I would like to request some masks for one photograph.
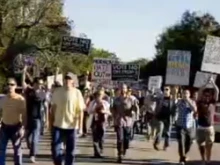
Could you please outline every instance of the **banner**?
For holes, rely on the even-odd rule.
[[[201,70],[204,71],[214,73],[220,74],[220,42],[220,38],[218,37],[211,36],[207,36],[203,58]]]
[[[203,86],[207,83],[211,76],[213,77],[214,81],[216,81],[217,75],[209,73],[208,73],[197,71],[195,78],[194,85],[194,87],[199,88]],[[210,84],[208,84],[207,86],[208,88],[212,88],[214,87]]]
[[[152,90],[153,89],[160,89],[162,85],[162,76],[150,76],[149,78],[148,85],[148,89]]]
[[[117,61],[112,59],[99,58],[95,58],[93,64],[92,80],[111,80],[112,76],[112,69],[111,67],[112,63],[117,63]]]
[[[189,85],[190,69],[191,56],[191,52],[189,51],[174,50],[170,50],[168,51],[167,62],[166,79],[166,84],[171,85]]]
[[[112,64],[112,80],[115,81],[138,81],[139,79],[140,66],[136,64]]]
[[[89,54],[91,46],[91,41],[90,39],[74,37],[70,36],[63,36],[62,39],[61,47],[61,51],[75,53],[79,53],[87,55]]]

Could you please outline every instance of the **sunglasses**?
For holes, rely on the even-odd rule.
[[[15,86],[15,84],[11,83],[6,84],[9,86]]]

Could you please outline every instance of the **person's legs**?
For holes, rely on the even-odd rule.
[[[194,129],[196,128],[190,128],[186,130],[185,143],[185,160],[186,158],[188,153],[189,153],[192,143],[193,139],[195,136],[195,130]]]
[[[66,154],[65,161],[65,165],[73,165],[75,161],[75,155],[76,139],[76,130],[74,129],[69,129],[71,130],[66,130]]]
[[[6,129],[5,129],[3,125],[2,126],[0,130],[0,164],[2,165],[6,165],[5,161],[6,157],[6,151],[9,138],[8,135],[8,131],[11,131]]]
[[[99,134],[98,127],[95,125],[93,125],[92,130],[93,144],[94,153],[94,157],[100,157],[100,153],[99,144],[98,145],[99,141]]]
[[[167,147],[169,147],[170,138],[171,132],[171,128],[172,126],[170,122],[168,121],[163,121],[164,125],[164,130],[163,130],[165,138],[164,136],[165,140],[164,138],[164,149],[165,151]]]
[[[38,141],[39,142],[41,130],[41,120],[35,119],[37,120],[32,121],[34,122],[33,125],[34,123],[33,127],[34,126],[31,134],[32,134],[31,138],[31,142],[30,145],[31,143],[30,152],[30,157],[32,162],[35,162],[35,157],[37,153],[38,143],[39,145]]]
[[[206,140],[205,134],[205,131],[201,129],[197,129],[197,141],[201,157],[202,161],[206,162],[204,161],[206,160],[205,155],[205,151],[206,153],[204,144]]]
[[[20,128],[18,127],[15,129],[10,131],[13,131],[10,138],[12,141],[12,143],[14,151],[14,159],[15,165],[22,165],[22,148],[21,146],[22,138],[18,133],[18,132]]]
[[[162,136],[164,127],[164,123],[161,121],[157,121],[156,128],[156,133],[155,140],[153,146],[154,144],[154,149],[159,150],[158,146],[160,143]]]
[[[184,135],[186,135],[184,129],[180,127],[176,127],[176,132],[178,144],[178,148],[180,160],[180,162],[185,162],[185,140],[186,136]]]
[[[123,148],[124,134],[124,132],[123,130],[125,129],[122,127],[117,127],[119,126],[115,127],[116,134],[117,138],[117,145],[118,157],[118,161],[120,164],[122,160]]]
[[[99,142],[100,154],[104,153],[103,152],[103,145],[104,141],[105,129],[103,126],[100,126],[99,131]]]
[[[52,156],[54,164],[55,165],[62,165],[63,157],[63,151],[62,146],[63,142],[64,130],[61,129],[56,127],[53,127],[52,132],[52,141],[51,146],[52,152]]]
[[[211,127],[208,131],[207,129],[206,145],[205,144],[206,152],[206,160],[209,162],[211,159],[212,152],[212,148],[215,138],[215,134],[213,126],[212,129]]]

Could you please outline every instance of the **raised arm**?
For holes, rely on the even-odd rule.
[[[213,85],[214,89],[214,97],[215,101],[218,101],[219,97],[219,89],[215,82],[213,78],[211,78],[210,83]]]

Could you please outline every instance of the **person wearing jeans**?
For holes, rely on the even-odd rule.
[[[0,131],[0,165],[6,165],[6,153],[8,141],[11,140],[12,142],[13,147],[14,151],[14,164],[17,165],[22,165],[22,151],[21,144],[22,138],[24,135],[24,128],[26,124],[26,104],[24,98],[20,95],[15,92],[15,91],[17,84],[15,80],[16,79],[10,78],[7,85],[8,87],[8,93],[0,102],[0,109],[2,112],[2,125]],[[22,116],[22,121],[21,119]]]
[[[138,109],[137,105],[132,98],[127,95],[127,86],[124,84],[123,86],[122,84],[121,95],[115,99],[112,110],[112,114],[115,121],[115,129],[117,137],[117,142],[118,158],[117,162],[120,163],[122,162],[122,157],[126,155],[127,148],[128,150],[129,148],[130,138],[133,122],[132,116],[132,112],[136,109]]]
[[[192,144],[193,136],[194,122],[195,124],[194,117],[195,112],[196,114],[197,109],[196,102],[191,99],[190,98],[190,91],[188,90],[184,90],[183,93],[183,98],[179,100],[176,106],[177,110],[177,111],[176,130],[178,143],[179,157],[180,157],[179,162],[184,165],[187,159],[187,155],[190,150],[191,144]]]
[[[73,165],[75,161],[76,134],[77,134],[78,129],[80,134],[82,134],[83,120],[83,113],[85,106],[84,100],[82,94],[78,89],[73,86],[74,82],[75,76],[74,74],[69,72],[65,76],[64,86],[56,89],[55,90],[52,95],[52,101],[51,118],[50,116],[51,122],[52,140],[51,144],[52,156],[54,165],[62,165],[63,160],[62,145],[63,143],[66,144],[65,161],[65,165]]]
[[[156,127],[156,131],[155,140],[153,145],[155,150],[159,150],[159,145],[161,141],[163,132],[165,136],[163,149],[166,150],[169,146],[170,137],[173,120],[175,116],[175,101],[172,99],[169,87],[165,87],[164,90],[164,97],[161,99],[157,101],[156,109],[155,109]]]

